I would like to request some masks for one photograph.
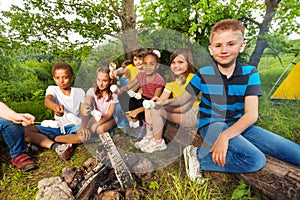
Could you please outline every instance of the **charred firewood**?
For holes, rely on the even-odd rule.
[[[106,132],[104,133],[99,135],[99,137],[103,144],[108,154],[112,167],[114,168],[115,174],[122,188],[125,188],[130,187],[134,185],[134,181],[132,176],[129,170],[121,156],[118,150],[108,132]]]
[[[106,177],[110,170],[111,169],[106,166],[101,164],[101,165],[102,166],[98,165],[94,168],[100,169],[95,173],[88,173],[90,174],[85,176],[89,178],[87,179],[86,179],[79,184],[81,185],[78,185],[79,189],[77,193],[75,190],[76,193],[75,200],[88,199],[90,198],[91,194],[95,193],[97,186],[96,186],[98,182],[101,182],[101,178]]]
[[[76,194],[80,188],[79,184],[80,186],[80,184],[84,179],[84,174],[82,170],[76,170],[75,176],[74,177],[72,181],[69,186],[73,192],[73,194]]]

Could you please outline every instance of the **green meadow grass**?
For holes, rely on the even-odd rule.
[[[68,167],[81,167],[85,160],[86,160],[91,156],[84,146],[77,147],[73,157],[68,161],[64,161],[60,159],[54,151],[42,149],[39,154],[31,154],[34,159],[36,160],[39,165],[39,169],[29,172],[21,172],[14,167],[10,164],[9,160],[4,160],[1,155],[1,169],[0,192],[0,200],[29,200],[34,199],[37,194],[38,190],[38,181],[42,179],[51,177],[56,176],[60,176],[63,168]],[[8,153],[5,157],[9,158]],[[4,143],[1,141],[1,145]]]
[[[42,100],[38,101],[33,101],[15,102],[7,102],[8,106],[15,110],[16,112],[25,113],[29,113],[33,114],[36,118],[35,120],[36,122],[40,122],[45,119],[53,119],[54,115],[53,112],[44,105],[44,101]]]

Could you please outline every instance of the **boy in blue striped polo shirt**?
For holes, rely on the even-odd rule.
[[[198,131],[204,140],[210,147],[206,148],[189,145],[184,150],[185,165],[189,178],[196,181],[203,181],[202,177],[201,170],[217,171],[241,173],[252,172],[256,171],[264,167],[266,163],[265,153],[284,161],[300,166],[300,145],[259,127],[254,125],[258,118],[258,97],[262,95],[260,83],[260,78],[256,67],[242,64],[237,61],[237,56],[244,51],[246,44],[244,40],[244,26],[239,20],[233,19],[225,19],[217,23],[211,30],[210,39],[209,51],[215,62],[213,65],[201,67],[189,83],[184,94],[177,98],[164,100],[157,98],[154,99],[157,105],[179,106],[185,104],[202,91],[201,102],[199,106]]]

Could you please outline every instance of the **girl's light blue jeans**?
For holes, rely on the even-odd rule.
[[[300,166],[300,145],[262,128],[257,126],[252,125],[242,133],[229,141],[229,145],[226,157],[226,163],[224,167],[219,166],[212,161],[212,153],[209,152],[210,148],[203,148],[201,147],[197,149],[197,156],[202,170],[216,171],[242,173],[253,172],[258,170],[264,167],[266,163],[265,153],[280,160],[288,162],[297,166]],[[199,131],[203,139],[209,146],[213,146],[220,133],[232,125],[232,123],[227,124],[222,122],[216,122],[200,129]]]
[[[7,145],[8,145],[9,151],[11,158],[17,157],[19,155],[26,152],[26,147],[27,149],[26,143],[24,139],[24,128],[23,126],[18,124],[14,124],[13,122],[0,118],[0,131]]]
[[[113,115],[114,118],[118,127],[121,128],[128,127],[129,125],[129,123],[125,114],[120,104],[121,103],[116,103],[115,105],[115,109]]]

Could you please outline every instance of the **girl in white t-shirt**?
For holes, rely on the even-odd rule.
[[[88,116],[83,116],[83,124],[93,133],[101,134],[108,131],[116,126],[116,122],[113,116],[115,108],[117,103],[119,103],[118,99],[117,94],[111,92],[110,87],[113,83],[113,79],[110,78],[109,73],[109,67],[101,67],[97,69],[96,76],[94,84],[94,88],[90,88],[87,92],[85,99],[85,104],[89,107],[94,107],[94,110],[89,113]]]

